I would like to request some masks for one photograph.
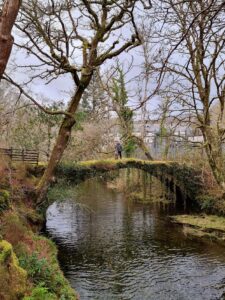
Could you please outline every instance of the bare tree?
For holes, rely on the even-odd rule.
[[[12,48],[14,39],[13,38],[11,34],[12,29],[17,17],[21,4],[22,0],[5,0],[0,14],[0,80],[5,70]]]
[[[63,1],[53,0],[43,1],[34,0],[30,1],[24,1],[17,27],[25,36],[24,43],[17,42],[17,45],[40,62],[26,67],[37,71],[31,79],[39,78],[44,79],[49,82],[62,75],[69,74],[74,82],[75,86],[74,92],[66,110],[66,114],[62,122],[55,145],[52,152],[47,168],[37,188],[38,202],[42,201],[45,195],[55,169],[62,157],[63,153],[67,146],[71,135],[71,131],[75,123],[74,115],[77,109],[83,94],[91,80],[94,70],[100,66],[106,61],[118,56],[123,52],[137,46],[141,43],[135,19],[135,7],[140,8],[143,3],[145,8],[150,8],[150,1],[129,0],[109,1],[65,0]]]
[[[193,120],[197,123],[196,127],[200,128],[204,139],[204,146],[211,169],[218,184],[225,191],[225,175],[224,160],[222,150],[222,146],[225,136],[225,130],[223,122],[225,98],[225,43],[224,36],[225,32],[224,13],[224,1],[211,0],[183,1],[161,0],[159,5],[156,4],[157,8],[159,22],[161,25],[161,32],[158,39],[164,39],[168,49],[173,47],[173,54],[170,56],[164,69],[167,74],[167,84],[169,87],[166,92],[170,94],[176,101],[175,106],[171,106],[175,117],[186,122]],[[212,109],[216,102],[219,108],[219,112],[215,122],[215,115],[212,119]]]

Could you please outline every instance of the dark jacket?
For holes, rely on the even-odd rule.
[[[123,148],[122,150],[122,145],[118,142],[117,144],[116,142],[115,149],[117,152],[122,152]]]

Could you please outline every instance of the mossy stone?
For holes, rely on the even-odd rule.
[[[12,253],[12,248],[11,243],[10,245],[7,241],[3,240],[0,243],[0,264],[6,264],[8,259],[11,257]]]
[[[27,272],[19,266],[18,260],[14,252],[11,244],[4,240],[0,241],[0,275],[1,279],[0,286],[0,298],[7,299],[19,299],[23,296],[26,291],[27,287]]]

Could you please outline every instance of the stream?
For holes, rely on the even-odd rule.
[[[199,300],[225,299],[225,246],[209,241],[195,238],[185,235],[180,227],[171,223],[169,216],[180,212],[181,208],[175,202],[140,202],[132,201],[122,193],[108,187],[106,183],[100,180],[92,179],[71,188],[73,196],[61,202],[54,202],[47,211],[47,222],[46,227],[47,233],[57,244],[59,251],[58,257],[62,270],[74,289],[79,293],[81,300],[92,299],[126,300],[130,299],[141,300]]]

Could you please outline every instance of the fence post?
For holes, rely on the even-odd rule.
[[[39,151],[34,150],[20,149],[15,149],[12,147],[10,148],[0,148],[0,155],[3,155],[7,157],[7,161],[8,159],[10,164],[11,165],[13,161],[20,161],[38,165],[39,163],[39,158],[40,156]]]

